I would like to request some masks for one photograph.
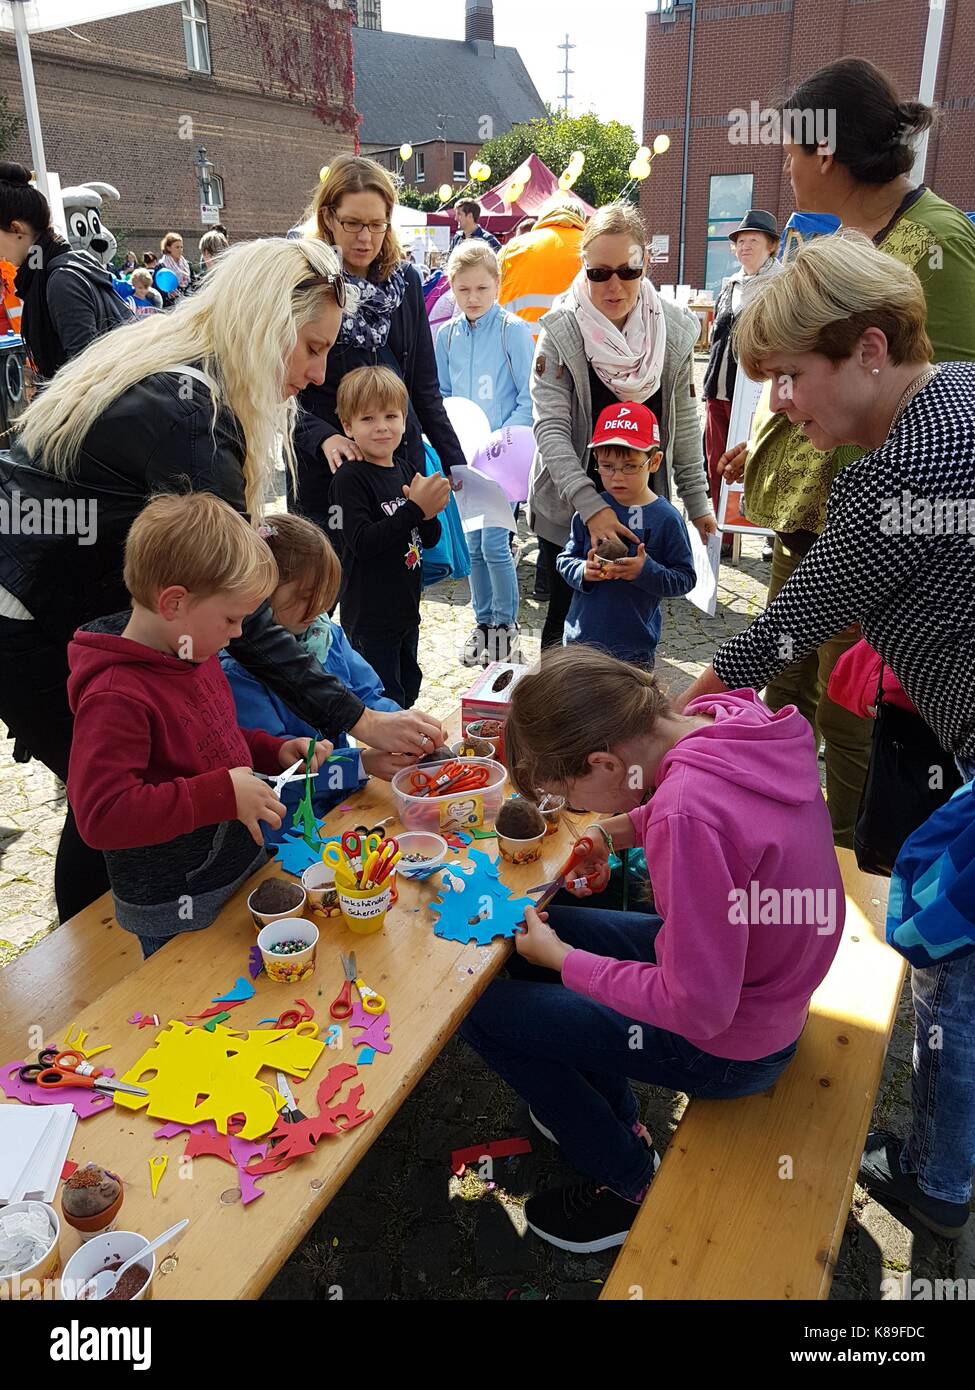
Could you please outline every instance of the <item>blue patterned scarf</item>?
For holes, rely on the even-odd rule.
[[[345,282],[357,292],[358,302],[352,312],[344,312],[337,344],[375,349],[383,347],[387,341],[392,316],[400,306],[406,290],[406,278],[402,266],[396,269],[385,282],[379,283],[344,272]]]

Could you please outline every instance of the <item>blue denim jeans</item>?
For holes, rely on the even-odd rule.
[[[912,1130],[901,1154],[902,1171],[915,1175],[922,1192],[948,1202],[968,1204],[972,1193],[972,1173],[975,1166],[975,952],[959,959],[923,969],[912,967],[912,992],[916,1021],[912,1081]],[[958,765],[966,781],[975,777],[975,761],[958,758]]]
[[[567,1160],[583,1173],[602,1182],[624,1197],[638,1199],[652,1177],[653,1159],[632,1127],[639,1118],[638,1102],[630,1084],[631,1078],[699,1097],[731,1099],[763,1091],[781,1074],[795,1053],[795,1044],[758,1061],[732,1061],[703,1052],[679,1036],[648,1024],[636,1022],[563,986],[556,972],[542,970],[512,956],[507,977],[493,981],[459,1029],[465,1040],[526,1100],[535,1116],[557,1137]],[[657,916],[554,906],[549,909],[549,922],[564,943],[617,959],[654,962],[654,940],[662,921]]]
[[[516,623],[519,606],[519,596],[516,570],[510,547],[510,532],[500,527],[492,527],[468,533],[467,539],[471,563],[470,583],[473,606],[477,623],[486,627],[512,626]]]

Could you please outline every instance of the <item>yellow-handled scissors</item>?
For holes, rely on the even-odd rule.
[[[346,887],[357,888],[360,882],[359,874],[363,865],[363,854],[372,855],[381,843],[381,836],[374,834],[363,840],[353,833],[346,833],[341,843],[329,842],[322,847],[322,860],[335,870],[336,879]]]

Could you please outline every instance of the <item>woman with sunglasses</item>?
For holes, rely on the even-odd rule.
[[[422,436],[424,431],[447,472],[466,461],[443,405],[420,272],[405,259],[392,222],[398,194],[388,172],[371,159],[344,155],[335,160],[319,186],[305,222],[305,235],[336,247],[343,263],[345,282],[357,291],[357,306],[344,312],[335,346],[329,356],[324,381],[307,386],[300,394],[301,412],[295,434],[297,490],[289,489],[289,508],[317,522],[338,546],[342,531],[330,525],[329,504],[331,477],[346,459],[361,459],[361,452],[343,430],[335,408],[338,385],[344,375],[362,366],[384,365],[392,369],[406,384],[410,399],[403,446],[412,465],[421,474],[426,470]]]
[[[347,292],[334,251],[319,242],[270,239],[237,245],[221,256],[195,295],[182,298],[171,313],[119,327],[64,366],[18,421],[18,443],[0,461],[0,511],[17,522],[0,529],[0,722],[61,780],[66,781],[73,723],[67,700],[67,645],[79,625],[117,613],[121,632],[130,602],[123,579],[124,542],[131,523],[154,493],[185,489],[211,492],[258,521],[283,441],[286,461],[293,466],[291,437],[298,393],[323,377]],[[276,623],[267,602],[244,621],[242,634],[227,647],[245,669],[275,692],[300,719],[331,739],[346,731],[376,748],[417,757],[442,741],[440,724],[415,711],[385,714],[367,709]],[[82,842],[69,809],[58,851],[54,883],[60,920],[67,920],[108,888],[103,856]]]
[[[536,445],[529,490],[529,521],[539,540],[540,560],[548,575],[550,598],[541,646],[561,644],[572,592],[555,565],[568,537],[573,513],[582,518],[594,546],[614,540],[635,544],[638,540],[602,498],[598,469],[590,447],[594,422],[605,408],[633,402],[645,405],[658,419],[664,462],[651,481],[656,495],[669,498],[671,473],[679,496],[703,540],[718,529],[710,506],[702,450],[701,424],[692,394],[693,348],[700,330],[696,319],[660,297],[645,275],[647,237],[639,212],[629,204],[612,203],[595,212],[582,237],[582,268],[567,292],[542,319],[531,384]]]

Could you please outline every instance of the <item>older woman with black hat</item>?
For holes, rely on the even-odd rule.
[[[779,240],[776,218],[769,211],[751,208],[728,238],[741,268],[723,282],[717,305],[709,361],[705,376],[703,392],[706,404],[705,443],[709,489],[713,506],[717,514],[721,479],[717,464],[725,452],[737,371],[732,336],[735,321],[743,307],[762,280],[782,268],[774,258]]]

